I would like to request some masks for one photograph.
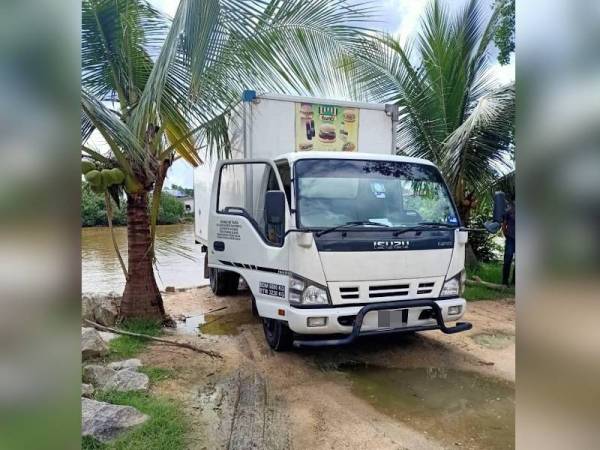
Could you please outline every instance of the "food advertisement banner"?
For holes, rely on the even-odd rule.
[[[296,103],[296,131],[295,151],[357,151],[358,134],[359,112],[357,108],[305,103]]]

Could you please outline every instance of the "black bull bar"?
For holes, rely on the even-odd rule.
[[[459,322],[455,325],[451,327],[447,327],[444,321],[441,307],[433,300],[422,299],[424,300],[406,300],[390,302],[383,302],[368,304],[362,307],[357,314],[353,326],[352,332],[347,336],[340,338],[309,340],[295,340],[294,345],[302,347],[312,347],[332,345],[342,345],[351,343],[360,336],[377,335],[388,333],[397,333],[415,331],[433,330],[438,329],[447,334],[451,334],[466,331],[472,328],[472,324],[468,322]],[[431,307],[437,325],[420,326],[406,327],[367,331],[361,333],[361,329],[365,315],[371,311],[393,309],[404,309],[413,307]]]

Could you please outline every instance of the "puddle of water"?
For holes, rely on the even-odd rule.
[[[514,335],[509,334],[499,331],[495,332],[489,333],[480,333],[472,336],[472,339],[478,344],[484,347],[492,349],[503,349],[514,343],[515,339]]]
[[[224,314],[206,314],[204,317],[204,323],[200,325],[200,332],[203,334],[216,335],[237,335],[240,331],[240,326],[255,322],[255,319],[250,310],[244,310],[236,312]]]
[[[427,433],[442,442],[467,448],[496,449],[514,449],[514,387],[511,383],[469,372],[440,368],[394,369],[369,366],[352,365],[352,367],[340,367],[341,371],[347,374],[352,383],[352,392],[365,400],[382,412],[419,430]]]
[[[199,335],[199,326],[205,322],[205,314],[200,314],[202,315],[191,316],[182,321],[177,321],[177,332],[183,334],[188,334]]]

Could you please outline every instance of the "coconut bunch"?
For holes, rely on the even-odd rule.
[[[121,169],[116,167],[110,168],[104,168],[99,166],[98,163],[87,160],[82,160],[82,173],[85,179],[89,184],[94,193],[101,194],[108,190],[112,191],[119,188],[124,188],[127,193],[135,190],[136,186],[135,182],[129,177],[127,177]]]

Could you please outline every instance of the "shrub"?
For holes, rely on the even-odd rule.
[[[185,209],[183,204],[173,196],[164,192],[160,196],[160,204],[158,220],[158,224],[172,224],[179,223],[185,214]]]

